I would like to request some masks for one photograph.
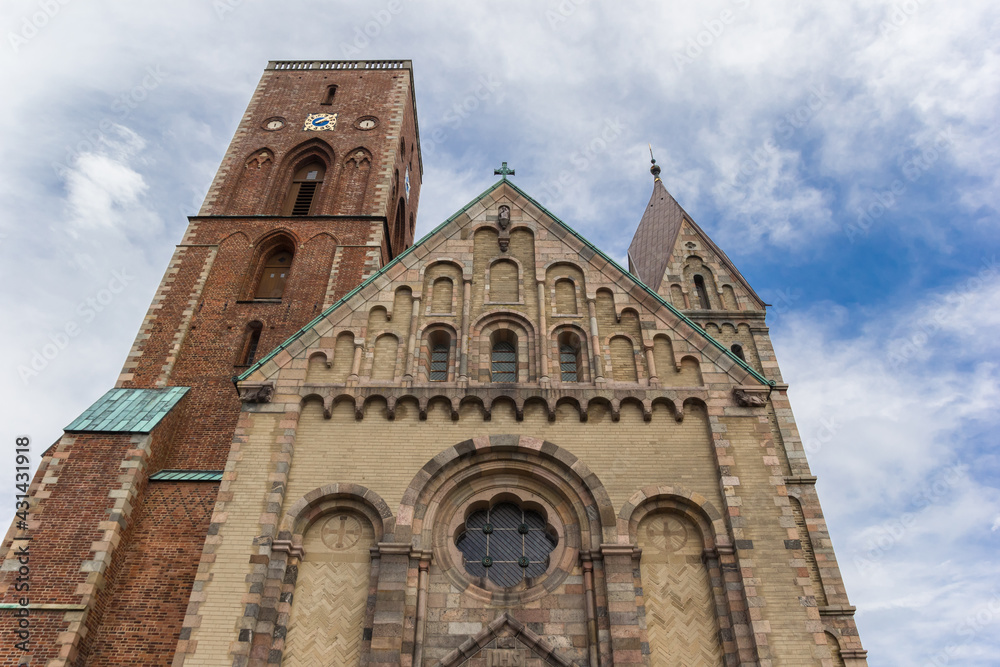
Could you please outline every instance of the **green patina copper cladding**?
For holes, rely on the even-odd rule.
[[[223,471],[207,470],[160,470],[149,477],[150,481],[216,482],[222,480]]]
[[[464,207],[451,216],[335,303],[328,308],[235,379],[236,382],[244,380],[292,343],[359,292],[365,287],[373,282],[418,247],[470,208],[488,193],[504,184],[509,186],[611,265],[617,269],[662,305],[691,327],[711,344],[765,386],[775,386],[775,381],[767,379],[719,342],[638,278],[626,270],[564,222],[505,177],[473,199]]]
[[[182,398],[189,391],[189,387],[171,387],[162,389],[138,389],[118,388],[110,390],[69,425],[65,428],[65,432],[149,433]]]

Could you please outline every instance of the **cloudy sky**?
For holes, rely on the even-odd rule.
[[[575,0],[480,2],[256,2],[229,0],[112,3],[105,0],[6,0],[1,51],[3,159],[0,163],[0,274],[3,278],[2,434],[10,458],[15,435],[31,435],[36,458],[72,419],[112,385],[188,216],[195,213],[268,59],[412,59],[425,169],[417,233],[421,236],[493,182],[492,169],[505,159],[517,170],[516,183],[621,262],[650,192],[647,144],[652,142],[668,189],[728,253],[772,308],[768,318],[844,573],[871,665],[992,665],[1000,649],[1000,461],[996,452],[1000,387],[1000,267],[998,263],[1000,7],[995,1],[876,0],[806,3],[799,0],[615,3]],[[12,473],[2,464],[0,502],[12,508]]]

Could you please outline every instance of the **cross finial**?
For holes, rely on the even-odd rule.
[[[515,169],[509,169],[505,160],[502,164],[501,168],[495,169],[494,172],[495,175],[502,175],[502,179],[507,180],[507,175],[515,175]]]

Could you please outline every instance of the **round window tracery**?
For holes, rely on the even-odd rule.
[[[544,574],[548,567],[550,554],[557,546],[557,539],[546,530],[546,522],[543,516],[537,512],[523,509],[512,503],[500,503],[488,509],[479,510],[470,514],[454,543],[462,554],[465,568],[470,575],[487,579],[495,585],[506,588],[515,587],[526,579],[537,578]]]

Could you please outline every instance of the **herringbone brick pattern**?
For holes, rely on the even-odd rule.
[[[293,667],[322,665],[343,666],[357,666],[360,661],[370,569],[369,549],[374,543],[374,531],[366,519],[353,513],[340,512],[320,519],[311,527],[304,541],[305,558],[300,568],[291,610],[285,656],[282,664]]]
[[[639,524],[637,540],[643,550],[640,567],[650,651],[650,664],[660,667],[697,665],[701,666],[722,665],[722,649],[719,641],[713,598],[707,571],[701,560],[702,540],[697,528],[686,518],[678,514],[662,513],[648,516]]]

